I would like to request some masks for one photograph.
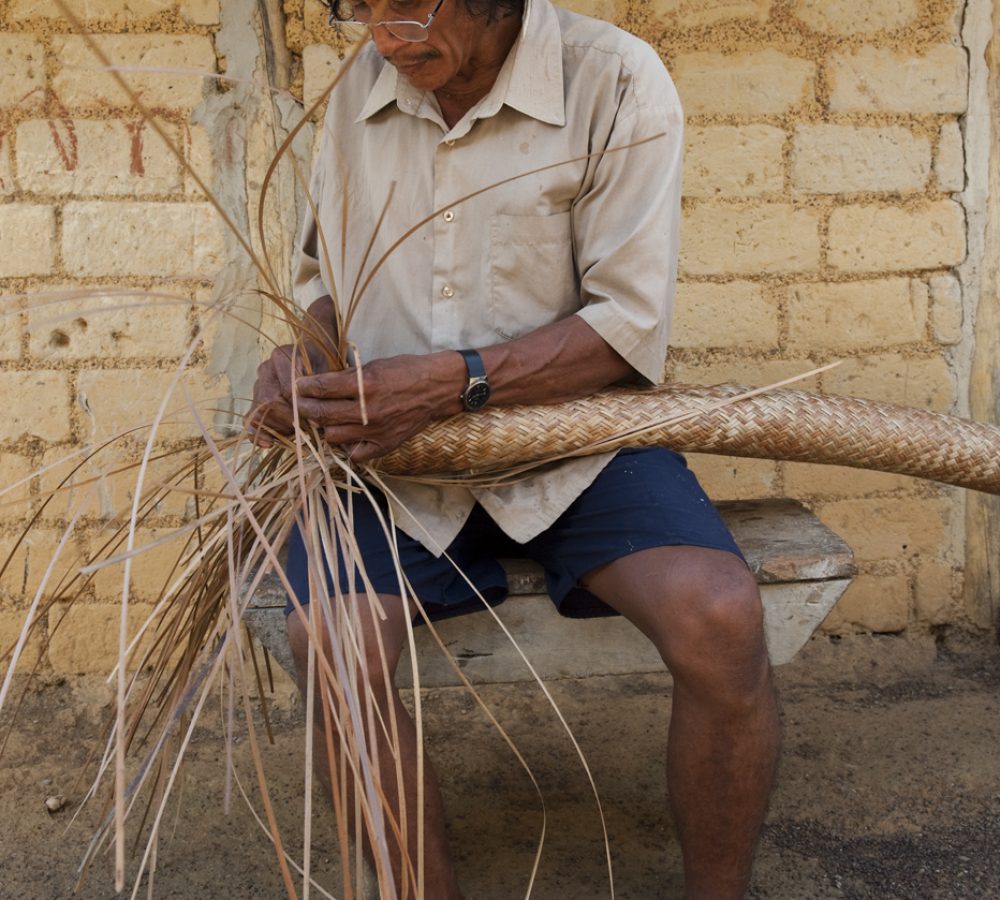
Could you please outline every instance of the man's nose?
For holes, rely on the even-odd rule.
[[[403,45],[409,43],[392,35],[386,27],[380,25],[372,28],[372,39],[379,54],[384,58],[388,58]]]

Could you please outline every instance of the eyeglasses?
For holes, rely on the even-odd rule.
[[[428,29],[445,0],[439,0],[424,22],[412,20],[384,20],[372,23],[371,18],[372,12],[370,4],[363,2],[353,3],[348,0],[330,0],[329,25],[334,26],[340,24],[357,24],[366,25],[371,29],[382,26],[397,39],[408,42],[425,42],[428,38]]]

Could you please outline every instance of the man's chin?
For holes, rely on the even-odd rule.
[[[423,90],[435,90],[439,85],[433,71],[433,59],[423,59],[410,63],[392,63],[397,70],[413,87]]]

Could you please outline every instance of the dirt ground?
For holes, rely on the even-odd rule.
[[[757,860],[751,897],[796,900],[811,898],[1000,898],[1000,649],[991,635],[950,632],[918,640],[893,637],[814,639],[793,663],[778,670],[785,727],[785,747],[779,782]],[[99,812],[90,805],[72,820],[85,788],[79,780],[109,708],[105,686],[93,678],[29,691],[0,765],[0,896],[6,900],[55,900],[70,897],[77,867]],[[553,682],[553,692],[588,755],[603,801],[614,859],[615,895],[622,900],[681,897],[679,851],[665,811],[662,758],[670,683],[664,675]],[[428,690],[423,700],[429,745],[441,771],[462,881],[472,900],[523,898],[542,822],[539,802],[528,779],[491,727],[460,688]],[[269,844],[238,796],[228,817],[223,813],[223,746],[219,728],[208,722],[197,729],[182,789],[159,853],[156,898],[277,898],[285,896]],[[610,898],[599,821],[580,766],[537,688],[521,684],[485,687],[481,692],[519,744],[538,778],[547,808],[547,832],[540,876],[531,896],[541,900]],[[275,744],[264,749],[269,783],[286,841],[301,844],[302,720],[288,683],[280,683],[276,694]],[[339,897],[329,827],[324,818],[314,831],[314,862],[318,880]],[[105,899],[114,895],[109,863],[103,858],[80,896]],[[238,775],[248,785],[254,780],[244,739],[236,748]],[[44,800],[61,793],[67,808],[50,815]]]

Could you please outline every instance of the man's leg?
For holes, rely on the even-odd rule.
[[[762,610],[756,582],[742,561],[730,552],[692,547],[663,547],[640,551],[593,570],[582,581],[585,587],[638,626],[654,643],[673,676],[674,686],[667,758],[668,790],[682,845],[687,898],[743,898],[748,886],[753,856],[774,780],[780,742],[780,724],[764,639]]]
[[[418,835],[417,744],[415,727],[392,681],[405,641],[409,611],[404,610],[399,597],[380,595],[381,604],[387,615],[385,622],[374,616],[364,596],[358,599],[360,630],[363,634],[364,657],[362,676],[371,687],[372,697],[380,717],[375,723],[365,722],[366,733],[379,735],[376,746],[381,785],[395,820],[401,821],[397,772],[402,772],[408,864],[417,873]],[[429,759],[424,756],[424,897],[446,900],[460,900],[461,896],[449,856],[445,832],[443,806],[437,778]],[[330,797],[333,789],[330,781],[331,761],[336,772],[341,761],[328,759],[323,704],[318,692],[313,747],[315,770]],[[288,634],[297,669],[299,685],[305,699],[306,693],[309,635],[297,612],[288,615]],[[394,877],[400,897],[416,898],[416,891],[402,887],[404,865],[399,845],[387,827],[387,836]],[[387,732],[392,713],[397,723],[399,758],[382,731],[382,722]],[[385,679],[377,632],[380,632],[390,681]],[[331,661],[329,638],[324,636],[323,653]],[[354,804],[351,792],[347,808],[353,810]],[[335,734],[334,742],[335,754],[340,742]],[[361,708],[366,708],[361,696]]]

